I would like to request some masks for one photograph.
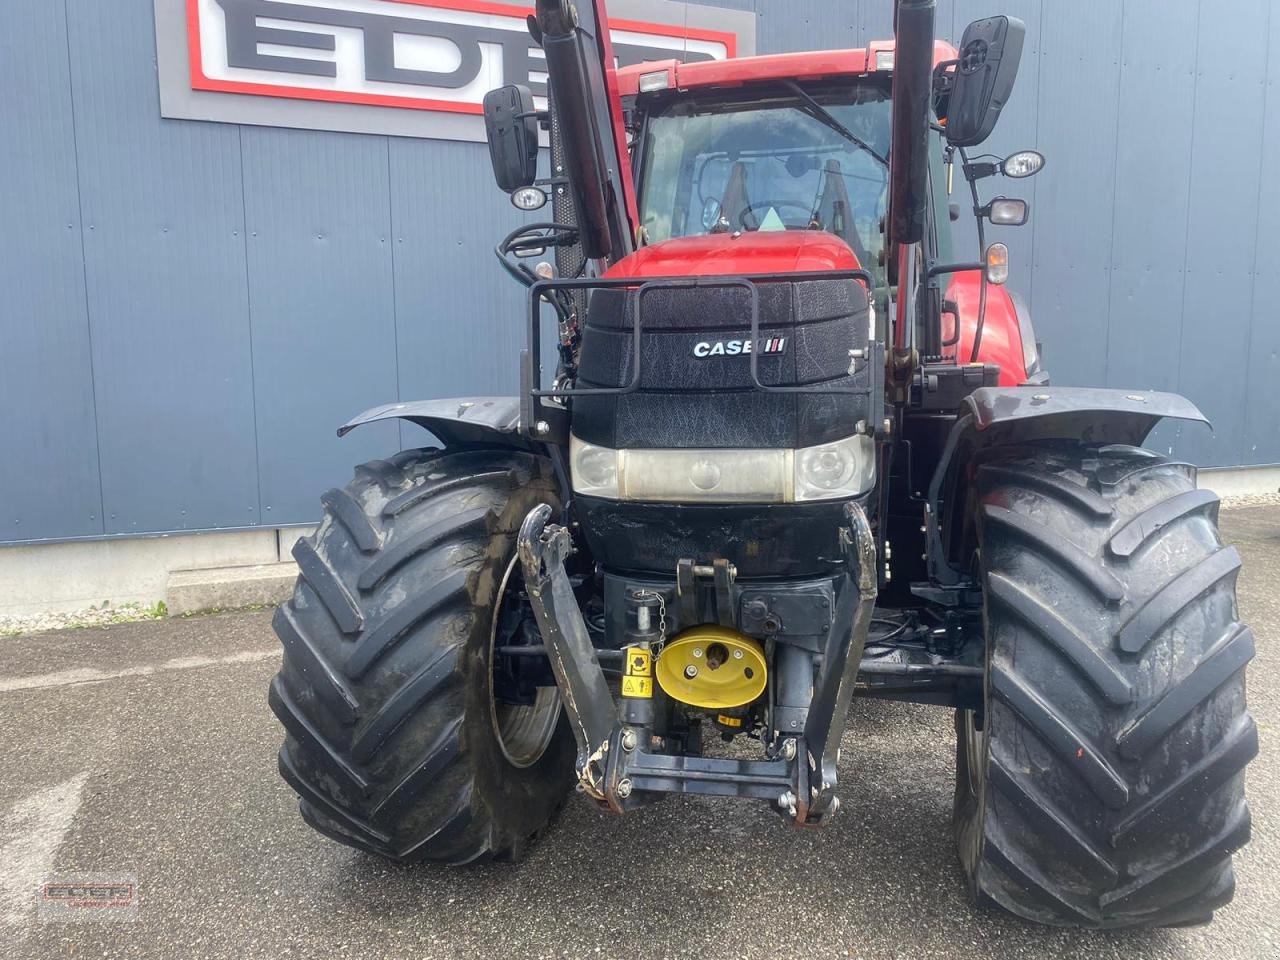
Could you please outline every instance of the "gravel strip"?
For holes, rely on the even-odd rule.
[[[115,606],[108,604],[72,612],[46,613],[24,616],[0,616],[0,638],[58,630],[103,626],[164,618],[167,614],[165,604],[161,601],[151,606],[128,603]]]

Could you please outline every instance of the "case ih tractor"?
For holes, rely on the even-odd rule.
[[[1196,488],[1194,469],[1140,446],[1161,418],[1204,421],[1191,402],[1170,394],[1049,386],[1025,308],[1006,292],[1007,250],[983,245],[982,221],[1018,225],[1027,215],[1022,200],[978,200],[982,179],[1036,173],[1042,156],[974,157],[1012,90],[1024,29],[999,16],[969,25],[958,48],[934,41],[934,0],[898,0],[894,41],[851,50],[615,68],[602,0],[537,0],[529,32],[545,54],[549,107],[516,85],[491,92],[484,110],[497,181],[526,212],[552,201],[552,218],[519,226],[498,246],[499,259],[529,294],[519,396],[427,400],[374,408],[341,428],[400,417],[427,428],[440,444],[360,466],[351,484],[323,495],[324,521],[294,552],[302,575],[274,622],[286,654],[269,699],[287,734],[278,762],[308,824],[337,841],[396,860],[461,864],[492,856],[518,858],[548,825],[573,787],[619,815],[678,793],[761,800],[795,825],[824,825],[840,808],[841,780],[859,776],[857,731],[844,731],[853,695],[953,707],[958,741],[953,833],[972,897],[1041,923],[1101,927],[1185,925],[1205,921],[1233,895],[1232,853],[1249,838],[1242,772],[1258,747],[1243,684],[1254,638],[1236,617],[1237,552],[1218,538],[1215,495]],[[979,221],[979,259],[952,249],[954,171]],[[540,130],[552,145],[549,177],[537,178]]]

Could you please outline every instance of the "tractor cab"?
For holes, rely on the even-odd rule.
[[[884,223],[888,205],[893,43],[879,42],[862,49],[765,56],[687,64],[674,61],[641,64],[619,70],[618,85],[631,139],[630,158],[635,175],[640,248],[674,238],[815,231],[837,237],[852,253],[855,264],[872,272],[882,286],[885,278]],[[955,49],[940,42],[934,50],[937,64],[955,58]],[[747,241],[739,247],[752,251],[758,246]],[[787,244],[774,243],[765,248],[774,251]]]
[[[641,246],[681,237],[823,230],[845,242],[861,265],[878,264],[888,184],[889,94],[887,83],[843,84],[791,89],[783,85],[653,95],[634,112],[640,129],[634,148]]]

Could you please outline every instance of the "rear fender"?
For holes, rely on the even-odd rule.
[[[542,445],[530,441],[521,431],[519,399],[513,397],[475,397],[403,402],[375,407],[360,414],[339,428],[337,432],[339,437],[364,424],[392,419],[403,419],[427,429],[446,445],[481,444],[527,450],[541,449]]]
[[[1126,391],[1094,388],[1025,386],[1021,387],[987,387],[976,390],[965,399],[932,477],[926,509],[929,576],[934,585],[954,586],[965,582],[971,537],[970,484],[975,467],[989,449],[1042,440],[1077,440],[1086,444],[1140,446],[1158,422],[1167,418],[1210,424],[1198,408],[1186,398],[1171,393]]]

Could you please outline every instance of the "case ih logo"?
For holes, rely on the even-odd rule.
[[[742,340],[705,341],[698,342],[693,349],[693,354],[697,357],[750,355],[753,351],[753,344],[750,339]],[[761,354],[780,354],[785,352],[786,338],[759,339],[754,352]]]
[[[481,114],[483,93],[505,83],[527,83],[538,96],[545,95],[545,61],[527,33],[528,8],[476,0],[187,0],[189,57],[192,89],[314,100]],[[705,60],[735,56],[736,37],[730,33],[615,19],[610,21],[615,54],[622,66],[658,59]]]

